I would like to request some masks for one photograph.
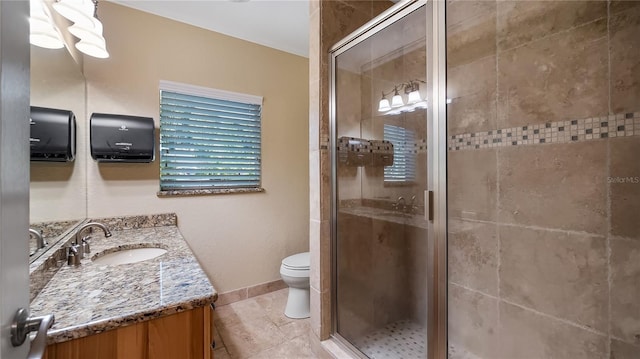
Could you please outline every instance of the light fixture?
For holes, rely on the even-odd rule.
[[[61,15],[75,24],[68,28],[69,32],[80,40],[75,46],[77,49],[85,54],[98,58],[108,58],[109,54],[106,48],[106,42],[103,36],[103,26],[97,17],[98,0],[54,0],[52,7]],[[62,38],[60,31],[56,26],[52,18],[48,6],[43,2],[46,0],[30,0],[30,42],[34,45],[46,48],[55,49],[63,48],[65,44]]]
[[[389,111],[391,108],[389,101],[385,96],[384,92],[382,92],[382,98],[379,103],[378,111],[381,112]]]
[[[64,47],[64,43],[62,40],[61,36],[52,23],[50,14],[48,11],[39,0],[30,0],[30,16],[29,20],[30,26],[30,43],[36,46],[51,49],[59,49]]]
[[[404,105],[404,102],[398,91],[398,89],[396,86],[394,96],[392,97],[391,106],[393,108],[395,108],[400,107]]]
[[[419,86],[417,82],[410,82],[410,85],[407,103],[410,104],[415,104],[421,101],[420,93],[419,90]]]
[[[58,13],[75,24],[91,26],[94,13],[94,3],[90,0],[58,0],[51,5]]]
[[[92,27],[74,26],[70,27],[69,30],[72,34],[80,39],[80,41],[74,45],[78,50],[90,56],[98,58],[108,58],[109,54],[106,48],[106,41],[103,36],[103,24],[96,18],[94,18]]]
[[[87,55],[98,58],[108,58],[109,54],[106,48],[106,41],[103,36],[103,25],[97,17],[98,0],[59,0],[58,5],[64,1],[68,6],[81,4],[82,8],[78,12],[85,14],[87,10],[86,6],[87,2],[91,8],[89,12],[90,14],[88,22],[84,21],[76,22],[68,29],[71,34],[81,40],[74,45],[78,50]]]
[[[420,109],[428,109],[428,104],[426,99],[422,99],[419,89],[419,83],[426,83],[424,80],[414,79],[400,84],[396,84],[390,92],[386,93],[382,90],[382,98],[379,103],[378,111],[383,115],[397,115],[403,113],[413,112]],[[399,90],[403,90],[404,94],[407,95],[407,100],[406,104]],[[394,94],[390,104],[387,97],[393,93]],[[451,103],[451,99],[447,99],[447,103]]]
[[[56,30],[50,23],[37,19],[30,19],[30,43],[36,46],[49,49],[59,49],[64,47],[64,43],[62,40],[60,34]]]

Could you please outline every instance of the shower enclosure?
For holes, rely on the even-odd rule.
[[[427,72],[427,2],[414,2],[390,9],[375,23],[334,47],[332,54],[332,105],[333,190],[334,330],[337,337],[357,352],[370,358],[424,358],[427,354],[427,258],[429,249],[428,188],[428,98],[431,94]]]
[[[402,1],[333,47],[331,53],[330,123],[332,144],[332,336],[359,356],[371,358],[640,358],[640,101],[640,1],[453,1],[443,2]]]
[[[331,61],[332,196],[333,336],[360,356],[372,358],[640,358],[640,142],[640,1],[456,1],[434,2],[405,1],[393,7],[332,48]]]

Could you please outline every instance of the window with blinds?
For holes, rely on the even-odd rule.
[[[415,134],[414,132],[403,127],[386,124],[384,124],[384,139],[393,143],[394,155],[393,165],[384,167],[384,182],[411,182],[415,180],[415,175],[416,161],[414,152]]]
[[[160,191],[258,188],[261,184],[261,116],[262,98],[258,97],[187,85],[165,82],[160,82]]]

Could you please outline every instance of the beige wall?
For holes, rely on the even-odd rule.
[[[85,80],[79,66],[65,49],[54,50],[41,48],[31,45],[31,79],[30,102],[31,106],[47,107],[72,111],[76,117],[76,136],[78,153],[86,147],[85,138]],[[82,219],[86,217],[86,156],[77,156],[73,162],[30,162],[30,223],[65,220]]]
[[[159,165],[158,159],[150,164],[99,164],[90,160],[88,166],[88,217],[130,214],[176,212],[180,229],[218,291],[222,292],[279,279],[280,260],[290,254],[308,250],[308,233],[309,184],[307,147],[308,139],[308,60],[304,58],[141,12],[107,2],[100,2],[100,12],[111,57],[107,60],[85,58],[85,72],[88,90],[88,113],[99,112],[145,116],[152,116],[157,122],[159,117],[159,80],[166,80],[255,95],[263,96],[263,119],[262,180],[266,193],[163,198],[157,198]]]

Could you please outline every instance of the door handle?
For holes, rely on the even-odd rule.
[[[424,202],[425,210],[424,212],[425,216],[425,220],[433,222],[434,218],[434,192],[429,190],[425,190],[424,193]]]
[[[28,359],[42,359],[46,348],[46,337],[48,329],[51,328],[55,321],[55,318],[53,314],[37,317],[29,317],[28,309],[20,308],[15,315],[14,320],[11,326],[11,342],[14,347],[22,345],[30,332],[37,332],[35,338],[32,342],[27,358]]]

